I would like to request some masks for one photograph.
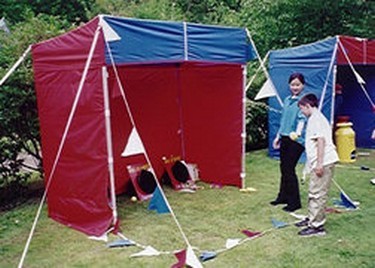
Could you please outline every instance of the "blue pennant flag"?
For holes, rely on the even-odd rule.
[[[276,220],[276,219],[273,218],[271,219],[273,227],[278,228],[282,228],[287,226],[288,224],[284,222]]]
[[[210,260],[216,257],[217,256],[216,252],[208,251],[204,251],[206,252],[202,252],[200,256],[201,257],[199,257],[202,262]]]
[[[151,210],[156,210],[158,214],[166,213],[170,213],[169,209],[160,191],[159,187],[156,187],[152,197],[149,204],[148,209]]]
[[[118,240],[111,242],[107,244],[107,247],[111,248],[118,247],[123,247],[132,246],[136,244],[134,242],[127,239],[121,239],[119,240]]]
[[[340,191],[341,205],[344,206],[346,208],[352,209],[356,209],[357,207],[354,203],[345,193],[341,192]]]

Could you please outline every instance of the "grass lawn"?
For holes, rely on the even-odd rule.
[[[272,228],[271,218],[292,224],[296,219],[278,207],[271,206],[268,202],[275,198],[279,185],[279,162],[268,158],[265,150],[248,153],[246,160],[247,173],[246,186],[256,188],[256,192],[245,193],[234,187],[212,188],[208,184],[198,183],[205,188],[193,193],[177,193],[165,187],[165,193],[191,245],[196,248],[197,257],[203,251],[214,251],[225,248],[226,239],[245,238],[240,230],[247,229],[253,231],[267,231],[264,235],[221,253],[215,259],[202,263],[206,267],[375,267],[375,186],[370,184],[370,179],[375,177],[375,151],[364,151],[370,154],[359,156],[356,163],[336,166],[335,179],[352,199],[360,202],[360,210],[333,214],[329,214],[326,226],[327,235],[323,237],[302,238],[297,236],[298,228],[292,225],[280,229]],[[106,243],[89,240],[84,234],[57,223],[47,217],[47,210],[45,206],[39,221],[24,264],[25,267],[167,267],[177,262],[173,254],[150,257],[130,258],[131,254],[141,251],[139,247],[107,248]],[[150,245],[160,251],[174,251],[185,247],[184,241],[175,223],[169,214],[159,215],[146,209],[149,202],[139,203],[132,203],[127,196],[120,196],[118,202],[122,233],[129,238],[143,245]],[[40,199],[34,199],[9,211],[0,213],[0,267],[17,267],[33,221]],[[300,186],[303,207],[297,214],[306,214],[307,192],[308,182]],[[332,183],[329,206],[333,208],[333,199],[339,197],[339,191]],[[362,170],[360,166],[368,166],[371,170]],[[301,175],[302,165],[298,165],[298,171]],[[115,236],[110,236],[110,240],[117,240]]]

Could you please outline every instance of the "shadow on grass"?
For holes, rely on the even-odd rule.
[[[44,188],[44,183],[42,180],[38,180],[27,184],[27,186],[21,184],[16,182],[10,184],[6,187],[0,187],[0,214],[6,212],[15,208],[25,203],[33,203],[38,202],[43,194]]]

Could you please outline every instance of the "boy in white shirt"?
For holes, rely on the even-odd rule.
[[[324,116],[318,109],[318,98],[313,94],[307,94],[299,100],[298,105],[301,111],[308,119],[306,128],[305,145],[307,160],[307,166],[310,171],[310,180],[308,198],[308,218],[295,224],[299,227],[308,226],[297,234],[303,236],[326,235],[324,224],[326,220],[325,211],[331,180],[333,175],[334,165],[339,159],[334,145],[332,139],[332,130],[327,120]]]

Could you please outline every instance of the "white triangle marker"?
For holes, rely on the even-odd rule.
[[[137,131],[134,127],[133,128],[123,152],[122,152],[121,156],[124,157],[137,154],[144,153],[145,153],[145,150],[143,144]]]

